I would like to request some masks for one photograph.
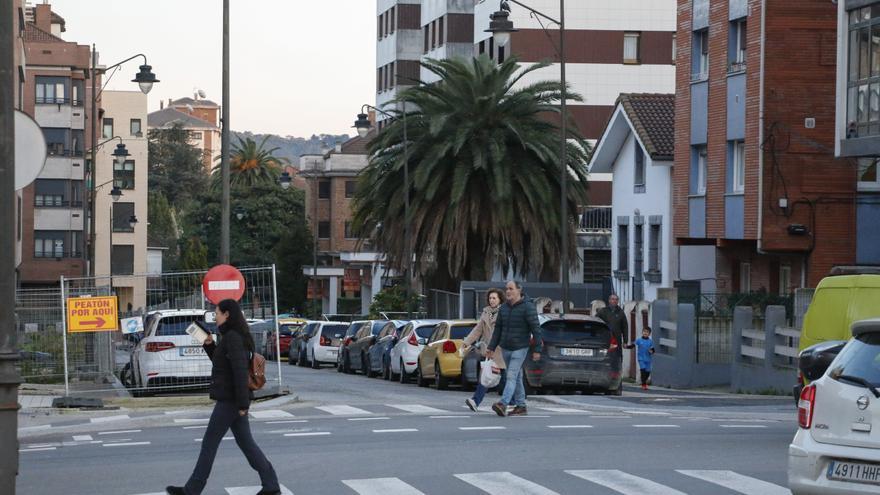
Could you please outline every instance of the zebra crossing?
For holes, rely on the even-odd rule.
[[[623,495],[684,495],[734,493],[753,495],[778,495],[791,494],[787,488],[764,480],[727,470],[675,470],[673,478],[665,477],[663,483],[620,470],[589,470],[562,470],[558,476],[584,482],[582,486],[578,484],[577,493],[593,493],[599,486]],[[451,474],[449,483],[462,482],[484,493],[491,495],[558,495],[572,491],[560,492],[510,472],[476,472]],[[437,488],[436,480],[432,480],[433,491],[423,487],[418,487],[397,477],[382,477],[378,478],[340,480],[341,486],[332,489],[333,493],[354,493],[360,495],[424,495],[456,492],[455,486],[447,485]],[[261,487],[225,487],[226,494],[233,495],[255,494]],[[684,488],[680,485],[693,486],[694,478],[702,483],[697,490]],[[293,495],[291,490],[282,485],[282,494]],[[163,495],[163,491],[137,495]],[[680,486],[674,487],[664,483],[672,483]]]

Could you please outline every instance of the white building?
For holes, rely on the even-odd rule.
[[[423,53],[421,19],[421,0],[377,0],[376,91],[376,106],[382,108],[390,101],[396,97],[398,91],[414,84],[420,78],[420,67],[419,62]],[[377,117],[380,127],[385,118],[381,113]]]

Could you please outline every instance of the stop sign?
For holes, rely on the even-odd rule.
[[[210,302],[216,305],[221,301],[227,299],[240,300],[245,290],[245,280],[241,273],[233,266],[224,264],[215,266],[208,271],[203,280],[203,288],[205,296]]]

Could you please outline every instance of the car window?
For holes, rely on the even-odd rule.
[[[344,334],[345,330],[347,329],[347,325],[332,324],[328,325],[324,324],[322,328],[321,333],[322,336],[330,338],[341,338]]]
[[[357,340],[361,339],[366,336],[369,332],[370,327],[368,326],[362,326],[359,330],[355,335],[355,339]]]
[[[392,324],[386,324],[381,331],[378,336],[380,339],[386,337],[394,332],[395,328],[396,327]]]
[[[445,329],[447,327],[444,325],[438,325],[434,330],[429,340],[429,344],[437,341],[441,339],[443,334],[445,333]]]
[[[847,382],[846,377],[853,377],[865,380],[876,387],[880,387],[880,332],[864,333],[846,345],[838,356],[833,362],[829,374],[832,378]]]
[[[315,330],[315,328],[320,324],[316,323],[309,323],[305,328],[303,332],[303,336],[311,336]]]
[[[383,320],[381,321],[377,321],[373,322],[372,327],[372,335],[378,335],[384,327],[387,322],[388,324],[387,320]]]
[[[437,327],[436,323],[432,325],[421,326],[415,330],[419,338],[429,338]]]
[[[408,324],[406,324],[400,334],[400,339],[403,340],[407,339],[412,331],[413,330],[412,325]]]
[[[302,325],[286,324],[288,325],[283,325],[279,327],[280,335],[283,336],[288,336],[292,335],[294,330],[300,328],[301,326]]]
[[[450,339],[458,340],[463,339],[468,335],[475,326],[475,324],[470,325],[458,325],[451,328]]]
[[[187,335],[185,330],[195,321],[204,321],[204,315],[185,315],[183,316],[168,316],[160,318],[158,322],[158,326],[155,335],[158,336],[180,336]]]
[[[351,337],[356,335],[361,328],[363,324],[362,322],[355,322],[350,325],[346,331],[345,336],[347,337]]]
[[[589,321],[555,320],[546,321],[542,326],[542,337],[545,342],[558,343],[593,342],[606,345],[610,342],[610,331],[606,325],[602,323]]]

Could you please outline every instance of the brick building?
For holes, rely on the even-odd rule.
[[[209,174],[216,164],[216,159],[221,155],[221,130],[219,126],[220,106],[213,101],[200,98],[197,93],[193,99],[188,97],[175,100],[168,99],[167,108],[164,101],[160,101],[160,110],[148,114],[148,125],[149,129],[162,128],[168,128],[178,124],[190,133],[190,143],[201,151],[203,164]]]
[[[784,295],[796,287],[813,286],[835,265],[851,264],[855,259],[855,169],[848,162],[834,158],[836,5],[824,0],[805,0],[793,5],[783,0],[678,0],[675,155],[673,181],[674,236],[678,245],[715,245],[715,290],[722,292],[748,292],[762,289]]]

